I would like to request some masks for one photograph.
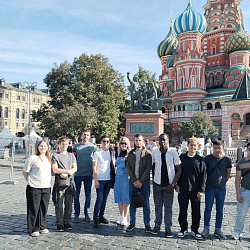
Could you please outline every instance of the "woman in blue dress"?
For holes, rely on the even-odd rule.
[[[131,148],[130,147],[130,142],[128,138],[126,137],[122,137],[119,142],[118,152],[118,156],[116,160],[115,167],[116,165],[116,174],[114,188],[114,197],[115,203],[118,203],[119,210],[120,214],[120,218],[116,223],[123,226],[127,226],[127,217],[129,210],[130,203],[129,190],[129,177],[127,173],[125,163],[127,155]]]

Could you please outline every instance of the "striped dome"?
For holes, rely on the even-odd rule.
[[[164,56],[170,55],[172,54],[174,49],[177,48],[178,44],[178,41],[176,36],[173,30],[173,28],[171,24],[169,32],[165,39],[158,45],[157,50],[157,54],[160,58]]]
[[[177,52],[175,48],[172,54],[166,61],[166,67],[169,68],[173,67],[174,61],[174,60],[177,56]]]
[[[177,34],[178,34],[189,31],[198,31],[202,33],[202,35],[205,31],[207,27],[207,22],[204,16],[200,13],[195,10],[194,9],[191,4],[190,1],[185,11],[175,20],[174,25],[174,29],[176,33]]]
[[[250,36],[243,28],[240,22],[235,33],[227,40],[225,44],[224,49],[227,54],[229,54],[235,51],[242,50],[249,50],[250,52]]]

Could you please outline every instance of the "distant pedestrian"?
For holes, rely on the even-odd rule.
[[[247,147],[247,157],[243,158],[239,161],[237,162],[236,169],[235,183],[236,193],[236,198],[238,202],[237,207],[237,211],[236,215],[235,222],[234,232],[231,238],[237,240],[241,237],[244,227],[245,220],[250,206],[250,142],[248,142]]]
[[[128,138],[126,137],[121,137],[118,148],[118,156],[115,163],[116,168],[116,172],[114,188],[114,197],[115,203],[118,203],[119,210],[120,214],[120,218],[118,219],[117,224],[124,226],[127,226],[127,217],[129,210],[130,203],[129,188],[129,177],[127,173],[125,162],[129,151],[130,151],[130,142]]]
[[[77,171],[74,175],[74,179],[76,187],[76,196],[74,202],[74,216],[73,223],[79,223],[80,207],[80,195],[82,184],[84,185],[85,198],[84,211],[84,219],[87,223],[91,221],[90,216],[91,194],[92,185],[93,171],[92,163],[93,159],[93,155],[97,148],[96,146],[89,141],[91,136],[91,130],[84,130],[81,135],[82,141],[74,146],[73,153],[76,157],[77,161]]]
[[[59,152],[54,153],[52,157],[52,167],[55,174],[55,181],[52,194],[53,194],[53,200],[55,207],[56,218],[57,230],[59,232],[63,232],[66,230],[71,230],[72,228],[70,224],[72,211],[72,205],[73,199],[75,195],[75,186],[73,176],[77,170],[77,166],[75,157],[72,153],[66,152],[69,144],[69,138],[65,136],[61,136],[59,140]]]
[[[191,201],[192,214],[192,218],[191,233],[194,238],[198,240],[202,240],[202,236],[200,235],[198,231],[201,217],[200,210],[201,197],[202,197],[205,190],[205,177],[206,173],[205,168],[205,164],[203,158],[196,153],[198,146],[199,142],[197,138],[193,137],[189,138],[187,146],[188,152],[180,156],[182,172],[181,176],[176,187],[176,191],[178,192],[179,212],[179,218],[178,218],[181,229],[177,236],[177,237],[182,238],[187,234],[188,226],[187,217],[187,213],[189,201]]]
[[[45,140],[41,140],[38,144],[36,154],[31,156],[27,159],[23,168],[23,172],[24,177],[27,182],[26,194],[27,204],[27,222],[28,232],[31,236],[35,237],[39,236],[40,233],[44,234],[49,233],[45,220],[46,218],[49,202],[51,190],[51,161],[49,151],[49,143]]]
[[[150,144],[149,145],[149,140],[147,139],[145,139],[145,148],[148,150],[152,151],[152,148]]]
[[[205,160],[207,176],[205,192],[205,200],[204,223],[204,230],[202,233],[202,237],[209,237],[209,229],[212,209],[215,199],[216,203],[216,218],[214,235],[222,239],[226,239],[226,237],[221,230],[223,217],[223,212],[224,204],[226,193],[226,182],[229,180],[232,166],[231,161],[227,156],[223,156],[224,149],[224,141],[218,141],[213,142],[213,154],[207,155],[204,160]]]

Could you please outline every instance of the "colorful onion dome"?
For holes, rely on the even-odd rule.
[[[177,35],[184,32],[191,31],[198,31],[203,34],[206,30],[207,26],[207,22],[205,18],[202,14],[198,12],[193,8],[191,4],[191,0],[189,0],[188,6],[187,7],[185,11],[175,20],[174,25],[174,29]]]
[[[175,57],[177,57],[177,52],[175,48],[172,54],[166,61],[166,67],[169,68],[173,67]]]
[[[225,44],[224,49],[227,54],[229,54],[236,51],[243,50],[250,50],[250,36],[243,28],[241,24],[241,22],[239,22],[239,24],[237,28],[235,33],[227,40]]]
[[[171,22],[169,33],[168,34],[162,42],[158,45],[157,50],[157,54],[160,58],[164,56],[170,55],[172,54],[174,49],[176,49],[178,45],[178,41],[173,29],[172,24]]]

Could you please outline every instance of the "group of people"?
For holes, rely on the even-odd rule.
[[[161,229],[164,213],[165,236],[169,238],[173,237],[172,230],[172,209],[175,191],[178,195],[180,232],[176,236],[183,239],[188,233],[187,213],[189,202],[191,203],[192,215],[191,233],[194,238],[199,240],[210,235],[209,231],[212,207],[216,200],[216,218],[214,235],[222,239],[227,239],[222,230],[223,210],[226,193],[226,183],[230,177],[232,165],[230,159],[224,155],[225,145],[221,140],[215,141],[213,145],[213,154],[203,157],[196,153],[199,146],[198,138],[193,137],[188,140],[187,147],[187,152],[179,155],[177,151],[169,148],[169,136],[164,133],[159,136],[159,147],[151,151],[145,148],[144,137],[139,134],[134,135],[133,149],[130,148],[130,140],[126,137],[121,137],[116,155],[110,144],[110,137],[106,135],[101,136],[101,145],[99,149],[89,141],[91,134],[91,130],[84,130],[82,134],[82,141],[74,146],[72,152],[68,152],[69,139],[64,136],[59,139],[59,150],[50,157],[48,141],[43,140],[39,142],[36,154],[28,158],[23,169],[23,174],[27,182],[26,196],[27,200],[27,220],[28,232],[33,236],[49,232],[45,220],[49,202],[51,189],[51,168],[55,174],[55,182],[53,187],[52,196],[55,208],[57,231],[71,230],[72,201],[74,204],[74,214],[73,223],[78,223],[81,212],[80,195],[82,184],[84,185],[85,201],[83,212],[85,222],[91,222],[90,214],[91,194],[93,178],[96,191],[96,198],[92,221],[93,227],[97,228],[103,223],[108,225],[109,221],[104,215],[110,189],[114,187],[114,200],[118,205],[120,215],[116,224],[125,227],[127,232],[132,232],[136,225],[136,208],[132,203],[132,197],[139,193],[143,195],[145,202],[143,209],[143,218],[146,232],[156,235]],[[237,163],[235,183],[238,204],[234,230],[232,238],[237,240],[241,236],[250,203],[250,143],[247,143],[247,156]],[[150,193],[150,184],[151,170],[153,179],[153,197],[155,208],[155,218],[153,230],[151,228]],[[204,228],[203,232],[199,233],[201,214],[200,208],[203,195],[205,195]],[[128,212],[131,216],[128,224]]]

